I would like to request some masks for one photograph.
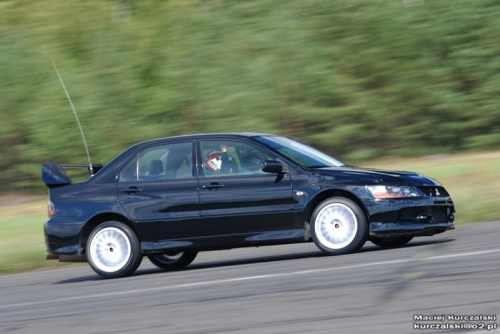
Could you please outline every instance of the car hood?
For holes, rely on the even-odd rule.
[[[334,167],[314,168],[310,169],[320,175],[332,177],[339,180],[355,180],[362,183],[369,184],[374,184],[387,183],[420,186],[440,186],[440,183],[430,178],[418,173],[405,171],[393,171],[376,169],[347,166],[343,166],[341,167]]]

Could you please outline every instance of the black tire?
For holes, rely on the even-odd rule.
[[[193,260],[196,258],[198,251],[187,250],[182,252],[168,253],[159,253],[151,254],[147,255],[149,259],[153,264],[162,269],[169,270],[180,269],[186,267],[193,262]]]
[[[405,245],[413,239],[413,237],[411,236],[400,236],[402,237],[384,238],[372,238],[370,241],[376,245],[382,248],[394,248],[401,247]]]
[[[367,239],[368,230],[367,219],[362,209],[352,200],[342,197],[333,197],[320,203],[313,212],[311,219],[311,232],[313,240],[316,245],[320,250],[329,255],[336,255],[356,252],[363,246]],[[330,220],[327,218],[333,216],[334,219]],[[330,211],[330,215],[325,214]]]
[[[124,277],[133,274],[139,266],[142,260],[143,256],[138,238],[132,229],[125,224],[117,221],[108,221],[96,226],[87,239],[86,248],[86,254],[91,268],[99,275],[105,278],[115,278]]]

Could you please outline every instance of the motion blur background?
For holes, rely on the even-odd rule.
[[[79,113],[94,162],[104,163],[133,143],[157,137],[200,132],[252,131],[285,134],[306,142],[347,161],[359,161],[381,156],[410,156],[463,151],[497,149],[500,143],[500,3],[495,0],[326,0],[286,1],[273,0],[239,1],[220,0],[120,1],[40,1],[2,0],[0,4],[0,79],[1,144],[0,181],[4,189],[44,188],[40,180],[40,162],[85,163],[86,157],[75,120],[52,65],[56,61]]]
[[[45,190],[40,178],[40,162],[86,163],[86,155],[75,120],[52,65],[56,62],[79,113],[94,163],[105,163],[133,143],[152,138],[191,133],[249,131],[283,134],[308,143],[350,164],[412,169],[440,179],[459,203],[468,203],[467,208],[458,207],[457,219],[463,222],[497,219],[500,180],[500,121],[500,2],[496,0],[257,0],[253,1],[201,0],[138,1],[128,0],[66,0],[62,1],[2,0],[0,4],[0,175],[1,193],[32,192],[43,194]]]

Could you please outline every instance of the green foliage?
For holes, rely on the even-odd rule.
[[[201,132],[252,131],[278,133],[293,136],[341,158],[368,159],[375,155],[404,155],[452,152],[467,149],[496,149],[500,143],[500,35],[500,3],[495,0],[324,0],[292,1],[270,0],[242,1],[231,0],[107,1],[33,1],[5,0],[0,3],[0,166],[0,180],[6,189],[14,187],[25,189],[40,188],[39,171],[41,162],[85,163],[85,153],[75,121],[52,66],[52,60],[57,63],[80,115],[94,162],[105,162],[133,143],[155,137]]]

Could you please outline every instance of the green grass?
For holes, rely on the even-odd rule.
[[[43,231],[43,224],[46,219],[46,203],[45,199],[41,198],[28,197],[28,199],[20,199],[18,194],[14,200],[7,200],[13,196],[0,198],[2,203],[0,217],[0,274],[30,270],[39,268],[67,266],[67,264],[61,264],[57,261],[47,261],[45,258],[45,247]]]
[[[500,220],[500,152],[434,156],[414,159],[373,161],[361,164],[366,167],[372,167],[399,170],[409,170],[421,173],[440,181],[448,190],[454,199],[456,206],[456,222],[460,224],[484,221]],[[46,219],[46,199],[42,197],[23,197],[16,195],[0,197],[0,263],[0,273],[16,272],[45,267],[66,266],[68,264],[60,264],[56,261],[45,261],[45,249],[43,231],[43,224]]]

